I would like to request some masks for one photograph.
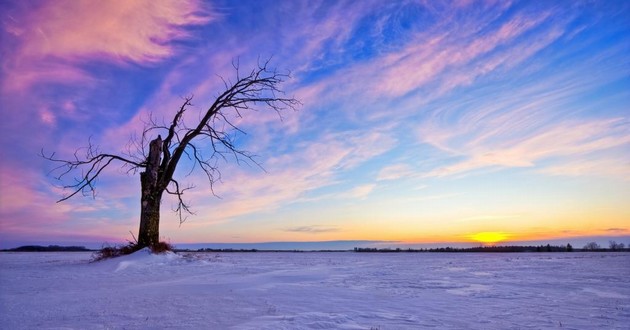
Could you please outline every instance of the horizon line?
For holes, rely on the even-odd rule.
[[[593,241],[599,244],[607,244],[614,239],[630,246],[630,235],[602,236],[597,236],[586,236],[543,239],[537,240],[505,240],[497,242],[485,242],[471,241],[457,242],[453,241],[435,242],[413,242],[397,240],[330,240],[308,241],[273,241],[251,242],[209,242],[187,243],[170,243],[176,248],[186,248],[190,249],[211,248],[215,246],[222,249],[256,249],[285,250],[351,250],[355,248],[430,248],[455,247],[502,246],[534,246],[550,244],[555,246],[571,244],[574,248],[578,248]],[[75,240],[17,240],[12,242],[5,241],[1,249],[8,249],[31,245],[47,246],[51,245],[68,246],[83,246],[87,248],[100,248],[108,245],[112,246],[122,244],[124,242],[103,242]]]

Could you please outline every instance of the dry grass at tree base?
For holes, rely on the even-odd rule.
[[[129,242],[131,243],[125,245],[111,246],[105,246],[100,250],[94,253],[93,257],[93,261],[98,261],[117,257],[131,254],[142,249],[139,245],[133,242]],[[171,244],[164,242],[160,242],[150,247],[149,247],[152,253],[157,254],[168,252],[173,250],[173,246]]]
[[[161,241],[163,242],[159,242],[151,247],[151,249],[152,253],[158,254],[167,252],[173,250],[173,246],[171,244]]]

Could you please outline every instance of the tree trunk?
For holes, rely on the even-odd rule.
[[[160,210],[160,198],[150,195],[145,198],[145,194],[143,194],[141,210],[140,223],[138,239],[138,243],[139,247],[153,246],[159,242],[159,232]]]
[[[160,135],[156,139],[150,142],[150,147],[149,154],[147,158],[146,171],[140,173],[141,185],[141,207],[140,224],[138,238],[138,244],[140,248],[153,246],[159,242],[159,232],[160,210],[161,199],[163,191],[158,185],[158,175],[162,150],[162,140]]]

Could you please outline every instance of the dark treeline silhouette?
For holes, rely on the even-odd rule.
[[[624,243],[618,243],[614,240],[610,240],[609,243],[609,247],[607,248],[601,246],[595,242],[590,242],[585,245],[582,249],[582,251],[597,252],[612,251],[619,252],[626,251],[630,251],[630,243],[627,248]]]
[[[94,250],[87,249],[83,246],[65,246],[51,245],[47,246],[31,245],[27,245],[11,249],[6,249],[1,251],[10,252],[89,252]]]
[[[574,249],[570,244],[559,246],[554,246],[547,244],[548,245],[532,246],[484,246],[465,248],[443,247],[439,248],[413,249],[410,248],[406,249],[398,248],[394,249],[388,248],[384,248],[380,249],[376,248],[363,248],[355,247],[354,252],[373,252],[386,253],[409,252],[444,252],[448,253],[467,252],[490,252],[494,253],[501,252],[569,252],[578,251],[578,249]]]

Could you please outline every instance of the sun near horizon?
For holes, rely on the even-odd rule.
[[[469,235],[468,237],[473,240],[481,243],[484,245],[494,245],[497,243],[504,242],[511,236],[504,232],[479,232],[474,234]]]

